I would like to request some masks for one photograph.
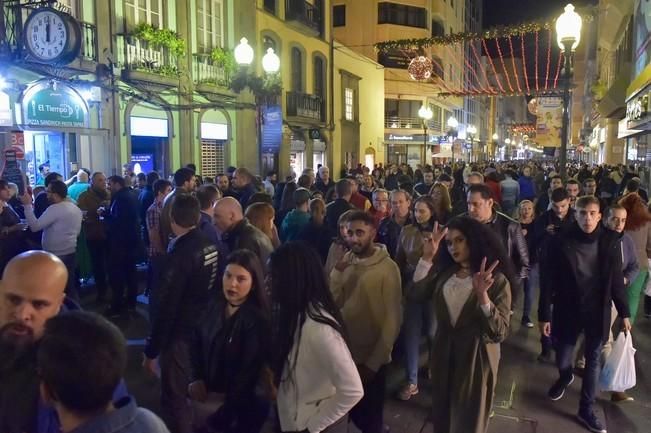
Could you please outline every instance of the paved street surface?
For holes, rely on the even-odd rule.
[[[546,396],[547,390],[557,377],[557,371],[553,365],[536,362],[539,346],[537,329],[527,329],[519,325],[519,313],[515,313],[510,336],[502,346],[503,354],[496,393],[495,415],[490,422],[489,433],[580,433],[588,431],[575,420],[579,397],[581,381],[578,377],[560,401],[552,402]],[[651,358],[651,321],[640,314],[633,332],[634,344],[636,348],[637,385],[630,393],[636,401],[616,404],[610,403],[608,394],[602,394],[596,406],[598,416],[605,421],[609,433],[651,433]],[[130,392],[134,394],[139,404],[160,413],[158,379],[146,375],[141,366],[143,340],[147,334],[146,306],[139,306],[137,313],[115,320],[129,340],[130,350],[129,366],[126,378]],[[385,421],[394,433],[428,433],[433,431],[432,426],[427,420],[430,397],[426,377],[421,378],[420,393],[408,402],[400,402],[393,397],[403,380],[403,374],[399,365],[390,368],[389,383],[390,394],[386,396]],[[87,302],[87,308],[96,309],[92,302]],[[349,433],[359,432],[351,425]]]

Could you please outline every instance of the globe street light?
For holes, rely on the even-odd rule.
[[[458,135],[458,123],[457,119],[453,116],[452,116],[447,120],[448,132],[448,136],[453,138],[452,142],[451,149],[452,162],[454,162],[454,142],[456,138]]]
[[[424,133],[423,143],[423,147],[421,150],[421,164],[425,165],[427,141],[427,122],[432,119],[433,113],[430,107],[425,105],[422,105],[417,113],[422,120]]]
[[[244,36],[234,50],[234,55],[236,63],[241,66],[249,66],[253,61],[254,55],[254,51],[252,47],[248,43],[248,41]]]
[[[572,68],[574,52],[579,45],[582,25],[582,18],[576,13],[572,4],[568,4],[565,8],[563,13],[556,21],[557,42],[564,56],[565,60],[563,74],[563,111],[561,139],[560,160],[560,175],[565,181],[567,173],[566,161],[567,155],[569,120],[570,87],[573,73]]]
[[[276,53],[274,52],[273,48],[269,47],[266,54],[262,57],[262,64],[263,70],[267,73],[277,73],[280,68],[280,59]]]
[[[475,134],[477,133],[477,128],[473,125],[469,125],[466,131],[471,144],[470,151],[470,161],[472,162],[473,157],[474,143]]]
[[[510,138],[506,138],[504,141],[506,145],[506,153],[505,158],[509,156],[510,154],[510,148],[511,140]]]
[[[497,148],[499,139],[499,135],[495,132],[492,136],[493,143],[492,152],[493,158],[497,154],[496,149]]]

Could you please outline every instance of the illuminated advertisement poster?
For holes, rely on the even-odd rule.
[[[544,147],[559,147],[561,142],[562,116],[562,99],[559,97],[543,97],[537,99],[538,103],[537,111],[536,132],[536,140],[538,144]]]

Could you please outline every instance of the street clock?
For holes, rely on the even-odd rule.
[[[24,44],[28,55],[27,60],[51,64],[65,64],[75,59],[79,54],[81,46],[81,30],[78,22],[69,14],[50,8],[40,8],[34,10],[26,20],[24,28]]]

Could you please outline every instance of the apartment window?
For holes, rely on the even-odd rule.
[[[334,6],[333,7],[333,27],[342,27],[346,25],[346,6],[344,5],[336,5]]]
[[[274,14],[276,13],[276,0],[264,0],[264,8],[266,11],[271,13]]]
[[[272,48],[277,55],[279,53],[276,42],[274,39],[268,36],[264,36],[263,39],[264,52],[266,53],[266,52],[268,48]]]
[[[163,7],[162,0],[125,0],[125,11],[127,24],[127,28],[131,29],[140,23],[148,23],[156,27],[161,28],[163,27],[163,17],[162,19]]]
[[[437,130],[437,131],[442,129],[442,119],[441,121],[442,113],[442,108],[438,106],[433,104],[429,104],[429,108],[431,109],[433,114],[432,118],[429,122],[429,127],[432,129]]]
[[[350,88],[346,88],[344,97],[345,109],[345,120],[354,121],[354,90]]]
[[[303,92],[303,83],[302,76],[303,68],[302,53],[300,49],[293,47],[291,53],[291,58],[292,70],[291,74],[292,78],[292,90],[295,92]]]
[[[392,24],[422,28],[427,28],[427,10],[423,8],[387,2],[382,2],[378,4],[378,24]]]
[[[432,31],[431,33],[432,37],[443,36],[445,36],[445,30],[444,26],[441,22],[434,20],[432,20]]]
[[[324,100],[326,95],[325,76],[325,64],[324,60],[320,57],[314,57],[314,94],[321,97]]]
[[[197,12],[197,37],[198,51],[206,54],[216,47],[224,47],[223,34],[223,0],[196,0]]]
[[[419,100],[407,100],[385,99],[385,121],[387,122],[387,126],[393,128],[420,128],[420,122],[418,112],[423,102]]]

